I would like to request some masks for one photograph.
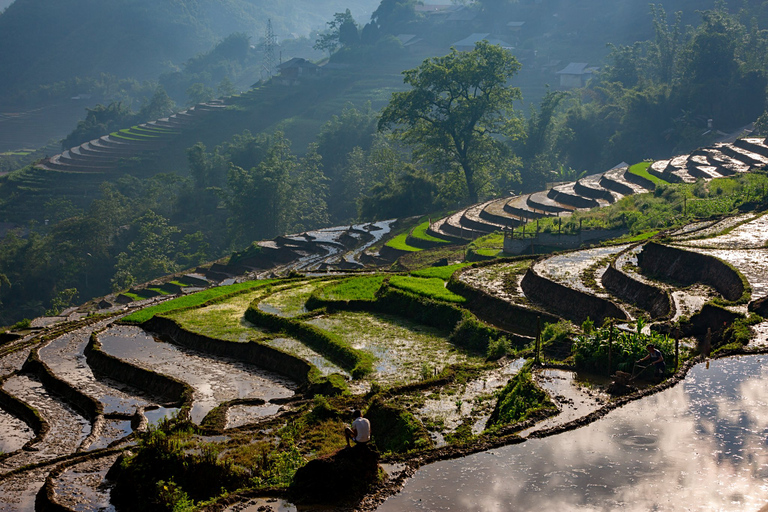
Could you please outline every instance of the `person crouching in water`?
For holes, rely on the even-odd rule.
[[[353,413],[354,419],[352,423],[352,428],[346,427],[344,432],[346,438],[347,446],[350,447],[350,440],[354,441],[357,444],[367,444],[370,440],[371,429],[369,420],[363,417],[361,410],[355,410]]]
[[[649,364],[654,366],[654,373],[656,377],[663,377],[666,370],[666,366],[663,357],[662,353],[652,344],[648,344],[646,348],[649,354],[636,362],[639,364],[645,361],[649,361]]]

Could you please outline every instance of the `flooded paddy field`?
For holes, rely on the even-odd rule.
[[[471,455],[464,458],[439,462],[421,468],[397,495],[391,497],[378,508],[382,511],[435,510],[501,511],[510,510],[617,510],[724,511],[759,510],[768,500],[768,446],[764,440],[768,425],[766,385],[768,378],[768,356],[750,356],[713,361],[708,369],[702,364],[695,366],[679,385],[616,409],[600,420],[577,430]]]
[[[106,479],[107,472],[117,459],[119,455],[110,455],[70,466],[54,479],[55,500],[57,504],[75,512],[115,512],[115,507],[110,503],[111,485]]]
[[[150,398],[145,397],[137,390],[130,389],[126,384],[112,381],[103,378],[97,379],[86,362],[84,351],[92,332],[106,325],[106,321],[95,325],[73,331],[54,339],[41,347],[38,352],[41,360],[46,363],[56,376],[72,385],[84,394],[88,395],[103,403],[105,414],[115,413],[126,414],[133,414],[138,408],[156,405]]]
[[[264,343],[282,351],[301,358],[311,363],[324,375],[329,375],[333,373],[338,373],[347,377],[350,375],[345,370],[333,363],[317,352],[299,341],[292,338],[279,337],[264,341]]]
[[[698,229],[680,234],[675,237],[678,240],[706,239],[708,237],[714,237],[726,231],[748,222],[756,218],[756,214],[752,213],[746,213],[744,214],[728,217],[707,226],[701,223],[696,223],[697,226],[705,226]]]
[[[274,314],[279,316],[290,317],[296,316],[307,312],[305,305],[311,294],[315,289],[327,283],[326,281],[321,281],[317,280],[312,282],[283,289],[275,292],[268,296],[258,304],[259,309],[267,313]]]
[[[595,295],[596,290],[594,286],[589,284],[597,282],[596,274],[600,270],[604,271],[608,264],[607,258],[617,254],[628,247],[627,245],[616,245],[569,252],[548,258],[535,264],[534,269],[544,277],[574,289]],[[596,267],[604,259],[604,265]],[[591,269],[592,274],[588,275]]]
[[[371,353],[377,359],[374,363],[374,372],[366,378],[384,385],[403,384],[421,379],[426,364],[428,375],[438,373],[451,364],[463,362],[482,362],[483,358],[460,351],[447,341],[447,333],[402,318],[389,315],[354,312],[343,312],[330,315],[324,315],[307,322],[310,324],[340,336],[354,348]]]
[[[526,299],[520,286],[520,282],[525,272],[534,260],[523,260],[521,261],[499,263],[467,269],[460,274],[459,279],[470,286],[512,303],[525,303]]]
[[[729,249],[689,248],[689,250],[713,256],[730,264],[742,273],[749,283],[752,288],[752,299],[756,299],[768,295],[768,248],[752,249]],[[768,221],[768,215],[763,217]]]
[[[34,437],[34,433],[30,427],[24,422],[18,418],[0,409],[0,454],[13,452],[19,450],[29,441]]]
[[[158,373],[173,377],[189,384],[195,391],[194,402],[191,413],[193,422],[199,423],[208,412],[222,402],[238,398],[261,398],[265,400],[292,396],[295,385],[282,377],[247,364],[231,360],[207,357],[193,351],[157,341],[150,335],[138,327],[128,326],[118,326],[108,329],[99,336],[104,352]]]
[[[486,372],[481,376],[465,383],[446,386],[438,390],[423,392],[414,400],[410,397],[411,409],[423,424],[428,426],[432,439],[437,447],[446,445],[446,435],[455,434],[456,430],[465,423],[469,424],[471,435],[478,435],[484,430],[496,401],[496,392],[506,385],[510,378],[520,370],[525,362],[523,358],[506,362],[497,369]],[[414,402],[421,405],[413,407]]]
[[[737,225],[727,232],[713,237],[690,240],[680,242],[682,245],[694,247],[704,247],[716,249],[752,249],[765,247],[768,242],[768,215],[763,214],[755,218],[751,215],[735,217],[734,219],[741,219],[742,223]],[[724,230],[730,227],[726,224]]]

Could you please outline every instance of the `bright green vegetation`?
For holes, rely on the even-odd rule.
[[[428,220],[413,228],[410,234],[411,237],[431,242],[450,244],[450,242],[446,240],[428,234],[427,230],[430,224]]]
[[[322,300],[340,301],[359,300],[373,301],[377,292],[386,276],[380,275],[355,277],[327,285],[317,290],[317,296]]]
[[[574,362],[579,369],[608,374],[618,370],[632,372],[634,363],[647,355],[646,344],[652,344],[661,351],[668,369],[674,370],[674,343],[665,335],[661,335],[653,331],[648,335],[640,333],[645,322],[638,320],[635,331],[631,332],[622,329],[610,328],[586,329],[585,334],[577,336],[573,344],[573,349]],[[612,339],[611,356],[611,367],[608,366],[609,343]],[[653,375],[648,369],[648,376]]]
[[[389,282],[391,286],[397,288],[413,293],[438,300],[460,304],[466,302],[465,298],[452,292],[445,288],[445,284],[443,279],[437,277],[431,278],[427,278],[404,276],[392,276]]]
[[[174,299],[143,309],[125,317],[122,321],[128,323],[139,324],[144,322],[156,315],[184,308],[192,308],[197,307],[207,302],[224,296],[270,285],[275,281],[272,280],[264,280],[260,281],[250,281],[231,285],[212,288]]]
[[[315,280],[311,282],[299,284],[276,291],[265,298],[259,303],[259,307],[268,312],[275,312],[282,316],[293,316],[307,312],[305,305],[310,296],[323,282]]]
[[[489,419],[489,426],[494,427],[517,423],[534,416],[556,411],[555,407],[546,392],[537,386],[533,381],[530,368],[518,372],[501,391],[496,408]]]
[[[471,263],[468,262],[464,263],[459,263],[451,265],[426,268],[421,270],[412,271],[410,274],[415,277],[428,278],[438,278],[447,281],[458,269],[471,265]]]
[[[504,233],[491,233],[475,240],[469,244],[469,251],[470,251],[481,256],[490,256],[495,257],[503,255],[504,237]]]
[[[421,251],[422,249],[418,248],[408,245],[406,241],[407,237],[407,233],[403,233],[396,236],[389,240],[385,245],[386,245],[395,249],[411,252]]]
[[[646,179],[652,182],[656,186],[664,184],[668,184],[669,183],[649,173],[648,170],[652,162],[640,162],[629,167],[628,171],[632,174]]]
[[[213,299],[213,303],[200,307],[191,306],[162,313],[162,315],[171,318],[177,322],[186,330],[214,338],[230,341],[242,342],[265,337],[265,332],[244,319],[245,312],[253,300],[263,297],[272,291],[270,287],[263,286],[253,289],[247,289],[225,298]]]
[[[697,220],[713,218],[736,212],[740,206],[748,202],[764,202],[768,197],[768,175],[760,172],[751,172],[728,178],[720,178],[707,182],[702,181],[692,184],[659,184],[653,192],[627,196],[612,205],[587,211],[577,211],[569,218],[547,218],[539,220],[538,224],[540,232],[571,234],[577,233],[581,222],[582,229],[628,229],[631,236],[646,235],[655,231],[680,227]],[[530,222],[526,229],[526,235],[531,235],[535,232]],[[520,227],[515,229],[515,236],[521,233]]]
[[[447,339],[446,332],[393,315],[355,312],[347,311],[319,317],[308,322],[312,325],[338,336],[350,345],[375,356],[374,371],[366,378],[386,385],[401,384],[418,381],[424,364],[432,365],[439,364],[439,371],[452,364],[468,362],[482,362],[481,356],[468,354],[457,350]]]

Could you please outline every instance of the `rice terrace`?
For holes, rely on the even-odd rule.
[[[694,499],[713,507],[759,508],[768,465],[761,408],[768,340],[766,315],[768,225],[765,214],[768,177],[754,166],[768,162],[766,141],[753,138],[698,151],[711,156],[707,163],[692,157],[620,167],[522,198],[508,197],[476,205],[438,220],[414,218],[303,233],[256,244],[230,258],[100,299],[6,333],[2,347],[2,510],[103,510],[136,506],[136,499],[192,504],[202,510],[290,510],[316,504],[339,509],[432,510],[454,505],[481,510],[540,507],[525,490],[547,487],[547,507],[612,507],[683,509]],[[345,456],[343,430],[353,408],[360,408],[372,425],[376,459]],[[640,363],[650,342],[663,354],[667,372],[659,377]],[[329,471],[349,472],[349,478],[333,479]],[[704,162],[709,180],[699,178]],[[653,498],[644,491],[653,482]]]
[[[768,3],[761,0],[666,0],[664,5],[638,0],[285,0],[112,0],[0,0],[0,512],[410,512],[671,511],[768,512],[768,69]]]

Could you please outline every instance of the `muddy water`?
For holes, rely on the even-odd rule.
[[[274,404],[268,403],[263,405],[258,406],[240,405],[236,405],[229,408],[228,412],[226,428],[236,428],[251,423],[256,419],[262,418],[276,414],[282,406]]]
[[[50,468],[44,468],[26,472],[11,477],[0,482],[0,512],[29,512],[35,510],[35,504],[36,496],[43,485]]]
[[[690,250],[713,256],[729,263],[739,270],[747,279],[752,288],[752,298],[755,299],[768,295],[768,249],[697,249],[691,248]],[[768,215],[763,217],[768,223]]]
[[[130,420],[126,420],[106,419],[99,436],[87,449],[92,450],[107,448],[110,443],[117,441],[131,434],[133,431]]]
[[[683,382],[672,388],[617,409],[598,421],[580,429],[543,439],[536,439],[459,459],[435,463],[420,469],[399,494],[390,498],[379,509],[383,511],[432,510],[507,511],[575,510],[674,511],[757,511],[768,501],[768,444],[765,440],[768,429],[768,391],[768,356],[752,356],[712,361],[709,368],[698,364]]]
[[[333,373],[338,373],[346,376],[350,375],[346,371],[329,361],[320,354],[305,345],[299,341],[291,338],[274,338],[274,339],[266,341],[264,343],[288,353],[304,359],[316,366],[323,375],[329,375]]]
[[[466,361],[472,357],[457,351],[445,338],[445,334],[433,328],[421,325],[396,317],[353,312],[346,312],[337,314],[323,316],[309,321],[308,323],[329,331],[340,336],[354,348],[371,353],[377,359],[374,363],[374,371],[368,378],[387,385],[415,381],[421,378],[422,367],[425,363],[433,365],[438,361],[438,371],[451,364]]]
[[[520,286],[520,282],[531,261],[526,261],[496,264],[464,270],[459,277],[461,281],[471,286],[482,290],[494,296],[506,301],[514,303],[525,302],[525,296]],[[505,279],[507,275],[512,272],[517,272],[514,286],[509,286]]]
[[[131,414],[138,408],[155,404],[149,399],[141,396],[140,392],[136,390],[129,390],[126,385],[103,380],[97,380],[87,363],[83,352],[92,332],[106,325],[106,321],[96,325],[70,332],[53,340],[39,350],[39,356],[51,369],[57,377],[71,384],[83,393],[101,401],[104,406],[104,413],[114,413]]]
[[[9,453],[21,449],[23,445],[34,437],[33,431],[26,423],[14,416],[0,409],[0,453]]]
[[[545,277],[566,286],[591,294],[595,293],[594,289],[586,285],[582,279],[582,273],[598,261],[626,249],[628,245],[600,247],[567,253],[551,257],[536,264],[534,269]]]
[[[682,245],[724,249],[741,249],[760,248],[765,246],[768,241],[768,215],[763,215],[736,227],[730,232],[712,238],[708,238],[683,242]]]
[[[32,452],[20,452],[0,463],[0,473],[28,464],[53,458],[75,452],[90,432],[91,428],[90,422],[67,405],[55,398],[51,397],[40,382],[34,378],[24,375],[16,375],[5,382],[3,386],[4,390],[37,409],[50,426],[50,430],[41,442],[36,444],[38,451]]]
[[[207,357],[196,352],[165,343],[156,342],[150,335],[138,327],[128,326],[117,326],[104,331],[99,337],[105,352],[119,358],[165,375],[171,376],[188,383],[194,390],[194,401],[191,413],[193,422],[200,422],[208,412],[222,402],[238,398],[261,398],[266,400],[292,396],[295,385],[277,375],[237,361]]]
[[[459,389],[445,388],[439,394],[425,393],[426,397],[423,405],[415,414],[423,423],[426,419],[429,423],[441,423],[443,427],[440,432],[431,432],[431,437],[438,447],[445,444],[444,435],[455,431],[466,417],[472,417],[472,433],[476,435],[483,431],[495,403],[494,393],[506,385],[510,378],[516,374],[525,363],[525,359],[516,359],[507,363],[498,369],[488,373],[477,379],[472,380],[463,385]]]
[[[54,482],[54,488],[56,495],[56,502],[70,510],[80,512],[87,512],[96,511],[111,512],[115,510],[110,501],[111,486],[105,481],[106,474],[117,459],[119,455],[113,455],[74,465],[66,469]]]
[[[676,237],[679,240],[687,240],[696,238],[709,237],[715,236],[724,231],[739,225],[739,224],[750,221],[757,216],[753,213],[747,213],[745,214],[726,218],[707,227]]]

